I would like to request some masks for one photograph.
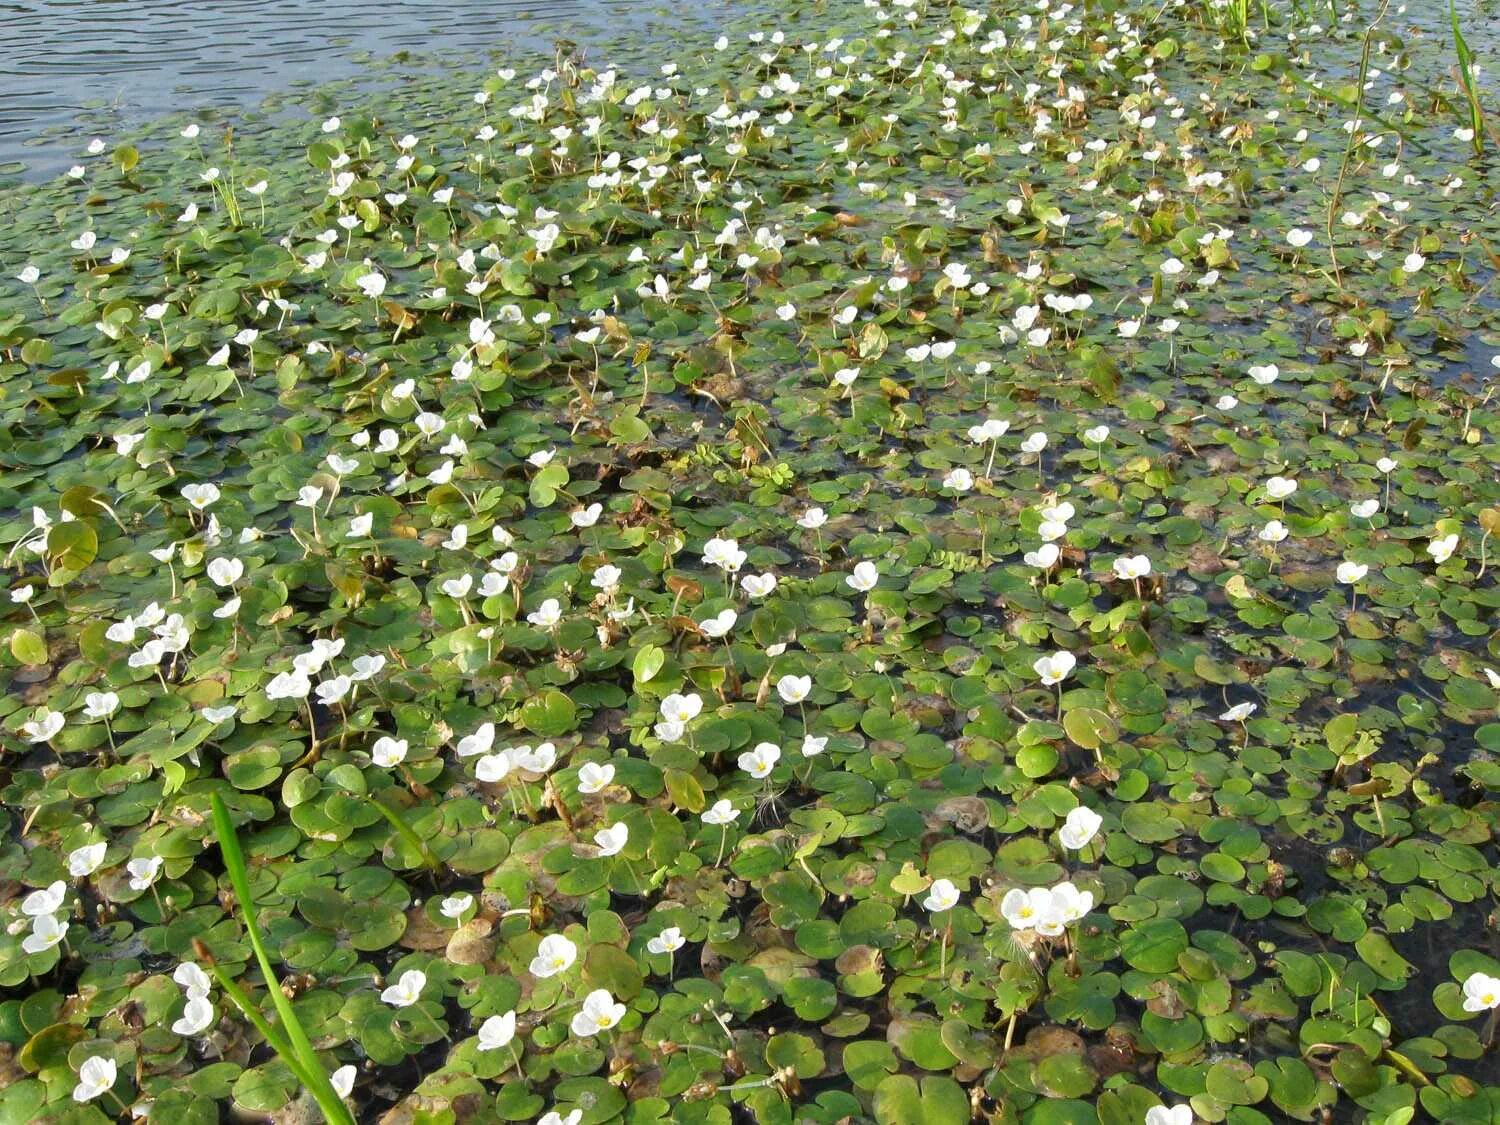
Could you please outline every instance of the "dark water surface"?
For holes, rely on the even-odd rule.
[[[23,0],[0,4],[0,171],[13,175],[22,161],[28,179],[59,173],[76,161],[92,133],[109,136],[164,112],[255,105],[271,94],[283,94],[294,103],[297,89],[334,79],[359,77],[375,60],[410,51],[426,64],[477,60],[504,49],[545,46],[562,33],[578,39],[588,32],[606,33],[649,10],[640,0],[202,0]]]

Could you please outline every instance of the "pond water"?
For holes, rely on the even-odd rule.
[[[62,172],[76,161],[87,134],[120,132],[167,111],[219,111],[259,105],[266,97],[281,96],[297,108],[297,92],[332,80],[368,76],[399,53],[404,67],[463,66],[512,49],[546,47],[558,38],[611,40],[628,12],[638,33],[643,15],[673,22],[712,19],[723,3],[697,4],[685,13],[635,0],[321,0],[186,0],[18,0],[0,5],[0,178],[42,179]],[[1483,64],[1490,62],[1500,41],[1500,8],[1477,0],[1462,0],[1458,8],[1472,49]],[[1391,27],[1420,36],[1448,36],[1445,4],[1401,5],[1388,16]],[[1481,81],[1492,94],[1494,65],[1483,66]]]
[[[1251,45],[1217,42],[1200,4],[1076,1],[1077,31],[1036,30],[1037,0],[716,0],[673,8],[659,0],[85,3],[1,2],[0,139],[0,201],[0,837],[0,1052],[119,1052],[118,1098],[173,1122],[277,1111],[291,1094],[265,1048],[212,1060],[194,1043],[145,1055],[122,1011],[165,1012],[176,962],[227,954],[258,905],[327,1060],[347,1065],[359,1120],[453,1105],[516,1121],[586,1103],[601,1123],[638,1104],[744,1120],[797,1119],[1143,1121],[1156,1102],[1190,1101],[1171,1120],[1500,1121],[1500,1050],[1459,989],[1500,975],[1500,569],[1499,164],[1460,137],[1445,0],[1306,0]],[[0,1121],[40,1119],[75,1098],[55,1064],[0,1091]],[[1497,0],[1458,0],[1494,106]],[[633,1010],[609,1039],[575,1022],[580,993],[601,988]],[[68,946],[23,913],[71,875]],[[542,934],[578,939],[573,977],[532,970]],[[505,1008],[524,1019],[510,1051],[484,1057],[484,1021]],[[255,874],[227,895],[232,815]],[[1344,127],[1361,70],[1374,127]],[[557,65],[536,102],[524,87],[563,38]],[[239,1025],[221,986],[213,1044]],[[386,991],[414,971],[422,998]],[[653,952],[670,920],[685,945]],[[1062,834],[1093,809],[1087,840]]]
[[[0,168],[35,179],[63,171],[77,158],[81,132],[116,132],[164,111],[256,105],[267,96],[367,72],[373,61],[401,52],[419,54],[424,65],[472,62],[503,48],[546,46],[560,33],[576,39],[592,30],[616,27],[623,12],[647,9],[639,0],[458,0],[402,2],[391,0],[188,0],[20,0],[0,5]]]

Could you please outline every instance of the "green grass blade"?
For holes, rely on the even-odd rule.
[[[1484,134],[1483,116],[1478,93],[1472,74],[1472,55],[1461,30],[1457,15],[1455,0],[1449,0],[1450,21],[1458,60],[1461,81],[1469,104],[1470,126],[1472,133],[1472,144],[1476,155],[1482,155]]]
[[[392,809],[377,796],[372,795],[371,799],[374,806],[390,824],[396,832],[422,859],[425,866],[434,870],[441,866],[441,861],[428,847],[425,841]]]
[[[288,999],[281,989],[258,926],[245,863],[236,833],[226,808],[218,794],[212,794],[211,801],[214,828],[232,885],[244,916],[245,928],[291,1050],[283,1057],[285,1061],[297,1060],[293,1068],[318,1103],[330,1125],[353,1125],[352,1117],[333,1087]]]
[[[269,1023],[243,990],[211,959],[205,959],[200,952],[200,958],[223,992],[252,1024],[303,1085],[310,1087],[310,1080],[300,1060],[295,1055],[291,1047]]]

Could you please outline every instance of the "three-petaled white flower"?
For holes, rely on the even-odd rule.
[[[1080,805],[1069,811],[1059,832],[1059,839],[1065,848],[1076,851],[1085,847],[1096,835],[1103,822],[1101,815],[1086,806]]]
[[[380,994],[380,999],[391,1006],[399,1008],[407,1007],[418,1002],[427,982],[426,974],[419,970],[404,971],[396,982],[387,986]]]
[[[924,908],[933,914],[945,912],[957,904],[961,895],[953,882],[945,878],[939,878],[931,884],[928,895],[923,902]]]
[[[608,990],[598,988],[586,996],[581,1010],[574,1015],[570,1023],[571,1031],[580,1038],[589,1038],[616,1026],[626,1013],[626,1006],[614,1000]]]
[[[1040,678],[1044,686],[1052,686],[1058,684],[1070,675],[1076,664],[1076,658],[1064,649],[1054,653],[1040,657],[1033,663],[1033,668]]]
[[[568,969],[577,958],[577,946],[565,936],[560,934],[553,934],[543,938],[529,966],[532,975],[541,978],[551,977]]]

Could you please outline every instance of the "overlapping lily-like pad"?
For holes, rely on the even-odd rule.
[[[607,62],[571,51],[348,99],[324,122],[96,145],[78,176],[7,193],[0,314],[0,540],[6,553],[0,1113],[6,1120],[217,1122],[222,1112],[416,1121],[1104,1122],[1490,1121],[1500,970],[1494,911],[1500,703],[1497,225],[1485,75],[1456,74],[1444,18],[1291,5],[827,3]]]

